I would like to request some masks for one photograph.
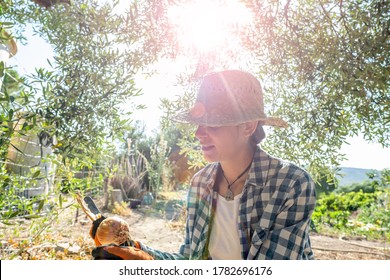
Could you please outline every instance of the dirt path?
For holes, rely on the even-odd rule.
[[[311,234],[311,238],[313,250],[315,254],[316,259],[321,260],[390,260],[390,244],[383,242],[378,242],[362,240],[348,240],[340,238],[331,237],[320,235],[314,233]]]

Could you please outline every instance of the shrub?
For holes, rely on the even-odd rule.
[[[376,200],[378,193],[364,193],[361,191],[357,192],[354,192],[338,194],[334,193],[329,194],[322,197],[317,200],[317,205],[313,214],[312,218],[315,225],[326,224],[339,229],[346,226],[349,217],[352,212],[357,210],[361,208],[368,207]]]
[[[377,226],[387,232],[390,228],[390,189],[386,189],[382,192],[378,193],[377,200],[368,207],[363,208],[361,212],[358,216],[358,220],[363,222],[367,224],[372,224]]]

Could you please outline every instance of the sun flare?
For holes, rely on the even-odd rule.
[[[184,6],[179,6],[171,7],[169,11],[169,17],[176,27],[178,35],[183,45],[190,48],[194,48],[202,52],[208,51],[212,49],[216,49],[228,43],[233,43],[234,37],[234,32],[235,28],[242,26],[251,22],[251,14],[244,4],[238,1],[230,0],[221,1],[213,0],[198,0]]]

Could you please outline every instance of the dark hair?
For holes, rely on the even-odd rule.
[[[254,133],[252,134],[251,139],[252,143],[256,145],[260,143],[266,137],[265,132],[263,128],[263,123],[259,121],[256,129]]]

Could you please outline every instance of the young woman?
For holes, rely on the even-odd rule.
[[[260,83],[251,73],[235,70],[228,70],[207,75],[203,80],[195,104],[191,110],[175,117],[177,121],[195,124],[198,128],[195,134],[199,141],[205,158],[210,163],[196,174],[192,179],[188,195],[187,208],[186,238],[178,253],[173,254],[156,250],[136,242],[135,248],[108,246],[95,250],[95,256],[107,252],[125,259],[232,259],[313,259],[309,236],[310,221],[315,205],[315,188],[312,180],[307,172],[293,164],[271,156],[261,149],[259,144],[265,137],[263,125],[287,127],[287,123],[280,119],[268,117],[264,114],[263,95]]]

